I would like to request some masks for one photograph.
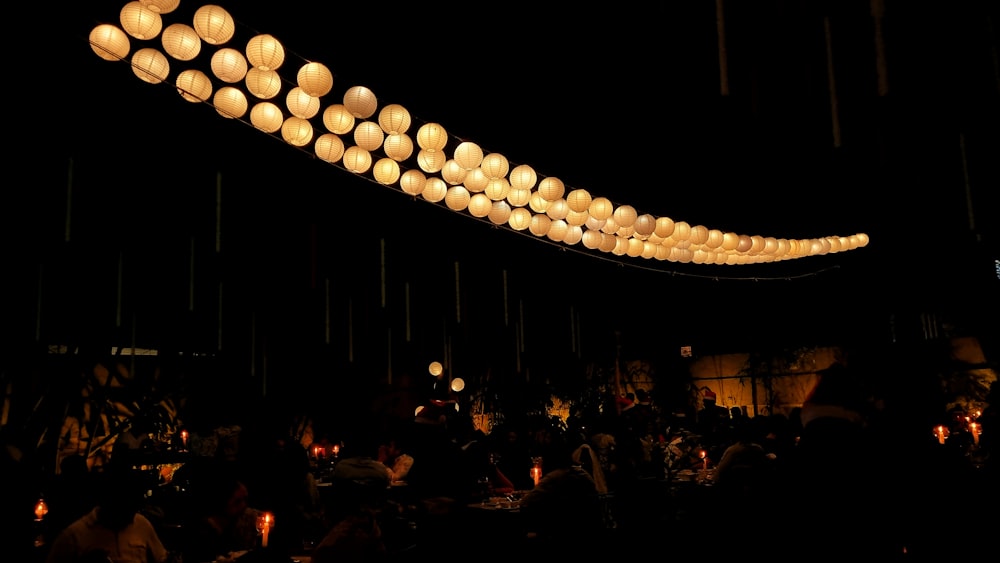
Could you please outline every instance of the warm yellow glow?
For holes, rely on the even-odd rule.
[[[221,80],[228,83],[236,83],[242,81],[246,76],[248,69],[248,64],[245,58],[241,52],[235,49],[229,48],[221,48],[212,55],[210,66],[214,75]]]
[[[128,56],[130,49],[130,42],[128,38],[128,34],[121,29],[111,24],[101,24],[93,28],[89,36],[89,41],[94,52],[100,57],[105,60],[112,61],[118,61],[123,59]]]
[[[192,102],[203,102],[209,100],[212,95],[212,86],[211,79],[201,71],[196,69],[188,69],[181,72],[177,77],[175,84],[180,95],[186,100]]]
[[[131,60],[133,72],[137,77],[146,82],[153,84],[158,84],[166,80],[169,73],[169,63],[165,55],[159,51],[153,48],[143,48],[134,53]]]
[[[199,36],[207,43],[214,45],[220,45],[229,41],[235,33],[235,21],[228,11],[217,5],[205,5],[198,9],[194,15],[193,25]]]
[[[298,70],[297,77],[297,84],[303,91],[312,96],[316,97],[320,97],[324,96],[332,90],[333,84],[333,76],[331,71],[324,64],[316,62],[309,62],[304,65]]]
[[[263,70],[276,70],[283,64],[285,55],[284,47],[275,37],[269,34],[260,34],[251,38],[248,42],[246,49],[247,58],[250,64],[254,67]]]
[[[307,145],[313,139],[313,129],[311,123],[306,119],[300,117],[292,116],[285,119],[281,129],[282,137],[289,144],[300,147]]]
[[[143,5],[137,0],[126,3],[120,11],[120,21],[125,32],[136,39],[147,40],[157,37],[162,29],[163,22],[160,14]]]
[[[363,119],[367,119],[374,115],[377,108],[377,98],[371,90],[363,86],[353,86],[346,91],[343,97],[343,103],[356,118]]]
[[[164,50],[168,55],[176,59],[184,61],[189,61],[197,57],[201,50],[202,41],[193,27],[180,23],[174,23],[164,29],[161,38]]]
[[[240,118],[245,114],[248,108],[248,100],[241,90],[230,86],[224,86],[217,91],[213,99],[213,104],[220,115],[227,118]]]

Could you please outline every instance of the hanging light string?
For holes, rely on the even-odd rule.
[[[374,92],[358,84],[343,90],[343,100],[322,107],[322,101],[342,79],[321,63],[301,57],[273,36],[261,33],[237,21],[221,5],[207,4],[195,10],[191,25],[181,21],[164,27],[163,16],[177,15],[178,0],[138,0],[126,3],[120,14],[120,24],[97,23],[87,40],[100,59],[127,62],[140,80],[175,88],[184,100],[213,106],[221,116],[257,129],[310,156],[323,160],[368,181],[487,224],[566,250],[639,269],[707,279],[783,280],[815,275],[840,267],[823,268],[792,276],[730,276],[691,274],[677,270],[668,264],[690,264],[724,266],[766,264],[860,249],[870,242],[867,233],[800,239],[740,234],[639,212],[633,206],[590,194],[586,189],[569,189],[558,177],[540,175],[529,165],[511,163],[503,154],[488,152],[472,141],[455,136],[439,123],[416,118],[401,104],[380,104]],[[195,68],[173,73],[171,68],[208,55],[199,51],[214,47],[210,73]],[[295,82],[286,78],[291,59],[299,64]],[[166,55],[148,42],[161,37]],[[237,30],[246,51],[235,49]],[[285,95],[284,109],[273,101]],[[651,268],[648,263],[668,265]]]

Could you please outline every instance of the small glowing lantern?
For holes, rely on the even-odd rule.
[[[563,197],[565,193],[565,185],[561,180],[555,177],[546,177],[539,182],[538,191],[542,198],[548,201],[554,201]]]
[[[344,135],[350,132],[354,127],[355,119],[343,104],[334,104],[329,106],[324,110],[323,117],[323,122],[327,130],[338,135]]]
[[[366,119],[374,115],[377,108],[377,98],[371,90],[363,86],[353,86],[346,91],[343,97],[343,103],[356,118],[362,119]]]
[[[443,366],[439,361],[434,361],[429,364],[428,369],[429,373],[433,376],[436,377],[440,376],[443,372]]]
[[[138,1],[131,1],[124,5],[120,12],[120,21],[125,32],[129,35],[137,39],[144,40],[153,39],[159,34],[162,29],[162,19],[160,14],[143,5]]]
[[[521,207],[513,208],[508,219],[508,223],[511,228],[518,231],[522,231],[526,229],[530,226],[532,218],[531,212],[527,208]]]
[[[455,377],[452,381],[450,386],[451,390],[457,393],[462,391],[465,387],[465,383],[463,379]]]
[[[48,512],[49,510],[47,504],[44,500],[40,498],[36,503],[34,509],[34,513],[37,521],[41,521]]]
[[[426,178],[423,173],[418,170],[411,169],[403,172],[400,178],[400,188],[406,193],[413,196],[419,195],[422,191],[426,182]]]
[[[260,34],[253,37],[248,41],[246,49],[247,59],[253,67],[263,70],[276,70],[283,64],[285,56],[285,52],[281,43],[273,36],[269,34]]]
[[[546,215],[540,213],[532,216],[529,226],[529,231],[534,235],[540,237],[547,235],[552,225],[552,220]]]
[[[242,53],[235,49],[229,48],[222,48],[215,52],[211,57],[210,66],[214,75],[221,80],[228,83],[237,83],[244,79],[248,70],[248,64]]]
[[[465,187],[460,185],[456,185],[448,188],[445,198],[445,203],[448,208],[454,211],[461,211],[466,209],[471,199],[471,195]]]
[[[447,156],[442,150],[424,149],[420,150],[417,156],[417,161],[420,168],[427,173],[436,173],[441,171],[447,161]]]
[[[434,150],[439,151],[444,149],[448,140],[448,136],[444,127],[436,123],[426,123],[419,128],[417,134],[417,144],[423,149]]]
[[[186,100],[192,102],[206,102],[212,95],[212,84],[210,78],[201,71],[196,69],[187,69],[178,74],[175,84],[180,95]]]
[[[537,180],[537,174],[531,166],[527,165],[519,165],[509,172],[509,180],[513,189],[523,189],[528,190],[533,189]]]
[[[176,59],[184,61],[189,61],[195,58],[200,53],[202,42],[196,31],[191,26],[180,23],[174,23],[164,29],[161,38],[164,49],[167,54]]]
[[[582,212],[588,211],[592,198],[592,197],[588,191],[584,189],[574,189],[567,194],[565,199],[571,211],[583,213]]]
[[[409,129],[411,122],[411,118],[410,114],[402,105],[396,104],[389,104],[382,109],[379,113],[378,120],[379,124],[386,134],[399,134],[404,133]]]
[[[213,99],[214,106],[219,114],[227,118],[240,118],[245,114],[248,108],[248,101],[244,93],[239,89],[229,86],[224,86],[217,91]]]
[[[318,113],[320,106],[320,99],[310,95],[304,91],[301,87],[296,86],[291,89],[286,96],[286,106],[293,115],[305,119],[309,119],[313,117]]]
[[[603,221],[609,218],[614,211],[614,206],[608,198],[604,197],[597,197],[592,199],[588,209],[591,217],[598,221]]]
[[[421,193],[421,196],[427,201],[435,203],[442,201],[446,196],[448,189],[447,183],[439,177],[430,177],[426,180],[424,188]]]
[[[482,193],[476,193],[471,196],[468,206],[469,213],[474,216],[480,218],[486,217],[489,214],[493,207],[493,202],[489,197]]]
[[[281,127],[282,138],[291,145],[301,147],[306,145],[312,140],[313,134],[313,130],[312,126],[308,120],[295,116],[291,116],[284,121]]]
[[[634,207],[628,204],[619,206],[615,209],[612,216],[619,227],[631,227],[635,222],[637,217],[637,213]]]
[[[484,191],[486,196],[491,200],[496,201],[504,200],[508,195],[511,190],[509,182],[506,178],[500,177],[502,178],[490,179]]]
[[[496,225],[501,225],[507,223],[512,211],[510,205],[504,201],[496,201],[492,203],[492,207],[488,215],[489,220]]]
[[[467,172],[464,177],[463,183],[470,192],[477,193],[485,191],[491,180],[486,175],[480,166]]]
[[[331,163],[336,163],[341,159],[345,151],[345,147],[343,142],[340,137],[332,133],[326,133],[317,138],[314,148],[317,156],[324,161]]]
[[[130,42],[127,34],[122,29],[110,24],[100,24],[93,29],[89,36],[89,41],[94,52],[100,57],[105,60],[112,61],[118,61],[123,59],[128,56],[130,49]]]
[[[457,146],[453,156],[455,161],[465,170],[471,170],[480,166],[483,159],[483,152],[479,145],[470,141],[464,141]]]
[[[273,70],[262,70],[258,68],[250,68],[246,75],[245,81],[248,91],[254,96],[258,98],[268,100],[273,98],[280,92],[282,84],[281,78],[277,72]]]
[[[152,84],[158,84],[166,80],[169,73],[169,62],[165,55],[156,49],[152,48],[143,48],[134,53],[131,60],[133,72],[137,77],[146,82]]]
[[[374,151],[380,148],[384,139],[384,133],[377,123],[370,121],[363,121],[355,128],[353,137],[356,144],[367,151]]]
[[[328,67],[321,63],[315,62],[309,62],[301,67],[297,74],[297,83],[300,88],[308,94],[315,97],[321,97],[329,93],[333,86],[333,76]]]
[[[359,174],[366,172],[370,169],[372,162],[372,157],[370,152],[358,146],[352,146],[347,148],[342,158],[343,164],[348,170],[354,173]]]
[[[406,160],[412,155],[414,147],[412,139],[406,133],[391,133],[386,136],[383,146],[384,151],[387,156],[399,162]]]
[[[193,20],[193,27],[201,38],[207,43],[214,45],[220,45],[229,41],[235,33],[235,21],[228,11],[217,5],[206,5],[201,7],[195,12]]]
[[[441,177],[448,183],[452,185],[461,184],[467,175],[468,171],[464,168],[454,159],[448,159],[441,170]]]
[[[378,160],[375,164],[373,170],[373,176],[378,182],[384,185],[392,185],[399,179],[400,173],[399,164],[393,159],[386,157]]]
[[[496,179],[505,178],[509,171],[509,162],[506,157],[499,153],[490,153],[483,157],[480,167],[488,179]]]
[[[259,102],[250,111],[250,119],[252,124],[259,129],[268,133],[273,133],[280,130],[284,121],[284,117],[280,109],[274,104],[270,102]]]

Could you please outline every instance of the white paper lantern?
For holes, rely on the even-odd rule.
[[[418,165],[425,173],[436,173],[441,171],[447,160],[446,154],[442,150],[425,149],[421,149],[417,156]]]
[[[453,158],[460,166],[466,170],[470,170],[474,168],[479,167],[483,159],[483,152],[479,145],[470,141],[464,141],[457,146],[454,152]]]
[[[406,160],[412,155],[414,148],[414,144],[411,138],[406,133],[391,133],[386,136],[383,146],[384,151],[387,156],[399,162]]]
[[[175,83],[179,93],[185,100],[196,103],[199,102],[204,102],[211,98],[213,89],[211,79],[200,70],[196,69],[186,69],[177,76]]]
[[[246,52],[247,58],[250,64],[254,67],[263,70],[276,70],[284,63],[285,53],[283,45],[273,36],[269,34],[260,34],[251,38],[247,43]]]
[[[418,128],[417,139],[417,144],[423,149],[440,151],[444,149],[448,141],[448,135],[444,127],[437,123],[427,123]]]
[[[404,133],[409,129],[411,122],[411,117],[409,112],[402,105],[396,104],[389,104],[382,109],[379,113],[378,120],[379,124],[386,134],[397,134]]]
[[[515,167],[509,174],[509,179],[512,189],[523,189],[528,190],[533,189],[537,181],[537,174],[531,166],[522,164]]]
[[[372,162],[372,157],[370,152],[358,146],[350,146],[345,151],[342,161],[345,168],[349,171],[358,174],[366,172],[370,169]]]
[[[272,99],[280,92],[282,85],[282,81],[280,75],[275,70],[262,70],[258,68],[250,68],[246,73],[245,83],[250,94],[258,98],[266,100]]]
[[[446,196],[448,189],[446,182],[440,178],[435,176],[436,177],[428,177],[424,185],[421,195],[427,201],[436,203],[442,201]]]
[[[483,193],[476,193],[471,196],[468,206],[469,213],[478,218],[482,218],[487,216],[493,208],[493,201]]]
[[[402,190],[406,193],[415,196],[419,195],[423,191],[426,180],[426,176],[418,170],[412,169],[406,171],[401,175],[399,183]]]
[[[373,167],[373,176],[380,184],[387,185],[393,185],[400,177],[400,169],[398,163],[393,159],[386,157],[378,160]]]
[[[212,55],[210,64],[213,74],[218,78],[224,82],[231,83],[236,83],[242,81],[246,76],[248,69],[248,64],[244,56],[240,51],[230,48],[221,48]]]
[[[101,24],[93,28],[89,36],[89,41],[92,49],[100,58],[110,61],[119,61],[127,57],[130,51],[130,43],[128,34],[118,27],[111,24]]]
[[[345,91],[343,98],[343,103],[356,118],[363,119],[367,119],[373,115],[377,108],[377,99],[374,93],[366,87],[362,86],[354,86]]]
[[[152,39],[159,35],[162,28],[162,19],[160,14],[143,5],[138,1],[132,1],[125,4],[120,12],[120,20],[123,30],[129,35],[137,39],[144,40]]]
[[[217,91],[213,99],[213,104],[220,115],[227,118],[240,118],[245,114],[248,108],[248,101],[242,90],[229,86],[224,86]]]
[[[333,86],[333,76],[331,71],[324,64],[316,62],[309,62],[302,66],[297,73],[297,83],[300,88],[308,94],[315,97],[321,97],[329,93]]]
[[[375,151],[381,147],[384,137],[383,131],[377,123],[370,121],[363,121],[356,126],[353,136],[356,144],[367,151]]]
[[[471,195],[465,187],[460,185],[448,187],[448,189],[445,197],[445,203],[448,208],[454,211],[461,211],[466,209],[471,199]]]
[[[291,89],[286,96],[286,106],[293,115],[300,118],[309,119],[313,117],[318,113],[320,106],[320,99],[310,95],[297,86]]]
[[[174,23],[164,29],[161,38],[164,50],[167,54],[176,59],[184,61],[189,61],[197,57],[201,50],[202,41],[195,30],[191,26],[181,23]]]
[[[284,117],[280,108],[271,102],[258,102],[250,111],[250,119],[252,124],[259,129],[268,133],[273,133],[280,130],[284,121]]]
[[[351,132],[354,127],[355,119],[343,104],[334,104],[329,106],[324,110],[323,119],[324,126],[332,133],[339,135],[345,135]]]
[[[317,138],[314,148],[316,155],[321,159],[330,163],[336,163],[344,156],[345,148],[343,141],[339,136],[332,133],[326,133]]]
[[[220,45],[229,41],[235,33],[235,21],[228,11],[220,6],[211,4],[200,7],[195,13],[193,20],[193,27],[201,38],[207,43],[214,45]]]
[[[289,116],[283,123],[281,128],[282,138],[290,145],[301,147],[306,145],[313,140],[313,129],[311,123],[306,119],[294,116]]]
[[[538,192],[546,201],[553,201],[564,197],[565,191],[565,185],[559,178],[553,177],[546,177],[539,182],[538,188]]]
[[[490,179],[494,179],[505,178],[509,171],[509,161],[505,156],[499,153],[490,153],[483,157],[480,167],[485,175]]]
[[[144,48],[136,51],[131,58],[132,70],[137,77],[146,82],[152,84],[158,84],[166,80],[169,74],[169,62],[166,56],[158,50],[153,48]]]

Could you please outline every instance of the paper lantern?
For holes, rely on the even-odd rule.
[[[429,364],[428,369],[430,374],[435,377],[440,376],[443,372],[443,366],[439,361],[434,361]]]
[[[631,227],[634,223],[638,215],[634,207],[630,205],[625,204],[617,207],[614,211],[612,216],[620,227]]]
[[[342,158],[345,151],[344,143],[340,137],[332,133],[326,133],[317,138],[314,148],[317,157],[329,163],[336,163]]]
[[[342,161],[345,168],[349,171],[358,174],[366,172],[370,169],[372,162],[372,157],[370,152],[358,146],[351,146],[346,149]]]
[[[448,159],[440,171],[442,179],[451,185],[456,185],[462,183],[468,171],[463,168],[453,159]]]
[[[509,179],[512,189],[524,189],[529,190],[534,188],[537,178],[537,174],[531,166],[522,164],[515,167],[509,174]]]
[[[636,234],[637,234],[644,238],[648,237],[654,232],[656,224],[656,219],[650,214],[643,214],[636,217],[633,223]]]
[[[374,115],[377,108],[377,98],[371,90],[363,86],[353,86],[346,91],[343,97],[343,103],[355,118],[366,119]]]
[[[656,220],[656,225],[654,229],[654,234],[661,238],[666,238],[671,236],[675,228],[675,222],[669,217],[658,217]]]
[[[306,119],[294,116],[289,116],[283,123],[281,128],[282,138],[290,145],[301,147],[306,145],[312,140],[313,134],[313,129],[311,123]]]
[[[563,220],[552,220],[547,232],[546,235],[549,239],[559,243],[564,240],[565,236],[568,231],[569,227]]]
[[[493,201],[483,193],[476,193],[471,196],[468,206],[469,213],[478,218],[482,218],[487,216],[493,208]]]
[[[436,173],[441,171],[448,158],[442,150],[422,149],[418,154],[417,159],[419,167],[425,172],[430,173]]]
[[[479,193],[485,191],[490,181],[482,169],[478,167],[466,172],[463,182],[467,189],[472,193]]]
[[[601,239],[598,248],[601,251],[607,253],[614,251],[617,247],[618,237],[602,232],[601,235]]]
[[[724,239],[724,234],[720,230],[714,229],[709,229],[707,239],[704,244],[707,249],[716,249],[722,246]]]
[[[224,117],[229,118],[240,118],[245,114],[248,108],[248,101],[244,93],[239,89],[229,86],[224,86],[217,91],[213,99],[213,103],[218,113]]]
[[[242,81],[246,76],[248,69],[248,64],[242,53],[235,49],[229,48],[221,48],[212,55],[210,66],[214,75],[224,82],[231,83],[236,83]]]
[[[540,237],[547,235],[551,227],[552,221],[547,215],[541,214],[536,214],[532,216],[528,229],[534,235]]]
[[[561,198],[549,203],[545,212],[552,220],[564,220],[567,216],[569,212],[569,208],[567,202]]]
[[[609,218],[605,220],[603,225],[600,230],[608,234],[613,234],[617,233],[620,228],[614,220],[613,217],[609,217]]]
[[[251,38],[247,43],[246,52],[247,58],[250,64],[254,67],[263,70],[276,70],[283,64],[285,56],[284,47],[275,37],[269,34],[260,34]]]
[[[479,145],[473,142],[465,141],[459,144],[454,151],[453,158],[460,166],[466,170],[470,170],[474,168],[479,167],[483,159],[483,152]]]
[[[625,253],[629,256],[634,258],[640,256],[642,252],[643,248],[643,241],[633,238],[628,239],[626,244]]]
[[[387,156],[399,162],[406,160],[412,155],[414,148],[414,144],[411,138],[406,133],[391,133],[386,136],[383,146],[384,151]]]
[[[188,69],[181,72],[176,78],[175,83],[179,93],[185,100],[192,102],[204,102],[211,98],[213,89],[211,79],[202,71],[195,69]]]
[[[329,106],[324,110],[323,117],[323,122],[327,130],[338,135],[344,135],[352,131],[354,127],[355,120],[354,116],[350,114],[346,107],[341,104],[334,104]]]
[[[273,133],[280,130],[284,121],[284,117],[280,108],[271,102],[259,102],[253,106],[250,111],[250,119],[252,124],[259,129],[268,133]]]
[[[485,195],[491,200],[496,201],[504,200],[508,195],[510,191],[510,184],[506,178],[500,177],[501,178],[491,179],[484,190]]]
[[[422,190],[421,195],[427,201],[435,203],[442,201],[446,196],[448,189],[446,182],[438,177],[428,177]]]
[[[144,40],[153,39],[159,34],[162,29],[162,19],[160,14],[143,5],[138,1],[132,1],[125,4],[120,12],[120,20],[123,30],[129,35],[137,39]]]
[[[491,210],[488,215],[489,220],[496,225],[501,225],[507,222],[511,214],[512,210],[509,204],[504,201],[493,201]]]
[[[599,248],[602,238],[602,232],[595,230],[588,229],[582,232],[582,242],[585,247],[589,249],[595,249]]]
[[[169,73],[169,63],[167,57],[155,48],[143,48],[135,52],[131,58],[132,70],[136,76],[147,83],[158,84],[165,81]]]
[[[586,222],[589,217],[589,212],[586,211],[578,212],[570,210],[566,217],[566,220],[569,225],[583,226]]]
[[[201,38],[207,43],[214,45],[220,45],[229,41],[235,33],[235,21],[227,10],[217,5],[206,5],[201,7],[195,12],[193,20],[193,27]]]
[[[444,149],[448,141],[448,136],[444,127],[436,123],[426,123],[419,128],[417,134],[417,144],[423,149],[440,151]]]
[[[409,129],[411,122],[411,118],[410,114],[402,105],[396,104],[389,104],[382,109],[379,113],[378,120],[379,124],[386,134],[399,134],[404,133]]]
[[[391,158],[386,157],[378,160],[373,167],[373,176],[380,184],[387,185],[393,185],[400,177],[400,171],[399,164]]]
[[[405,193],[415,196],[420,194],[424,188],[426,182],[426,178],[423,173],[418,170],[412,169],[402,173],[399,181],[400,187]]]
[[[370,121],[363,121],[356,126],[353,137],[356,144],[367,151],[375,151],[381,147],[384,137],[384,133],[377,123]]]
[[[535,191],[531,195],[528,205],[534,212],[543,213],[547,210],[550,202],[543,197],[539,192]]]
[[[532,213],[526,208],[523,207],[513,208],[507,223],[513,230],[522,231],[528,228],[531,223]]]
[[[490,153],[483,157],[480,167],[485,175],[490,179],[494,179],[505,178],[509,171],[509,162],[506,157],[499,153]]]
[[[592,197],[588,191],[584,189],[574,189],[567,194],[565,199],[571,211],[580,212],[588,211],[592,198]]]
[[[461,378],[454,378],[451,383],[450,387],[453,392],[461,392],[465,387],[465,381]]]
[[[179,6],[180,0],[140,0],[141,4],[151,10],[160,14],[164,14],[172,12]]]
[[[559,179],[555,177],[546,177],[539,182],[538,188],[538,192],[546,201],[553,201],[562,198],[565,194],[565,187],[563,182]]]
[[[580,226],[568,225],[566,233],[563,236],[562,242],[566,244],[573,245],[578,244],[582,240],[583,234],[583,230]]]
[[[445,199],[445,203],[448,208],[454,211],[461,211],[466,209],[471,199],[471,195],[465,187],[460,185],[448,187]]]
[[[590,216],[596,220],[601,221],[608,219],[614,213],[614,206],[608,198],[604,197],[597,197],[592,199],[588,209]]]
[[[531,189],[516,189],[512,187],[507,194],[506,198],[510,205],[514,207],[523,207],[529,204],[532,194]]]
[[[292,115],[305,119],[309,119],[313,117],[318,113],[320,106],[320,99],[310,95],[297,86],[291,89],[286,96],[286,106]]]
[[[164,50],[168,55],[176,59],[184,61],[189,61],[197,57],[201,50],[202,42],[196,31],[191,26],[181,23],[174,23],[164,29],[161,38]]]
[[[682,241],[689,240],[691,235],[691,228],[690,224],[684,221],[675,221],[673,233],[669,236],[677,241]]]
[[[250,68],[246,74],[245,83],[250,94],[258,98],[268,100],[274,98],[280,92],[282,85],[282,81],[280,75],[275,70],[262,70],[258,68]]]
[[[331,71],[324,64],[316,62],[309,62],[302,66],[297,73],[297,83],[300,88],[308,94],[315,97],[321,97],[329,93],[333,86],[333,76]]]
[[[109,24],[101,24],[93,28],[89,36],[89,41],[92,49],[100,58],[110,61],[118,61],[123,59],[128,56],[130,49],[130,43],[128,34],[116,26]]]

